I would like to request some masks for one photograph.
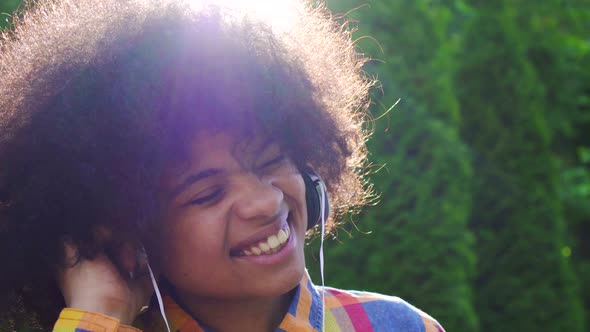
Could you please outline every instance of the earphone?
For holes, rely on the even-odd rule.
[[[322,303],[322,307],[325,308],[325,304],[324,289],[325,285],[324,276],[324,256],[323,249],[325,234],[325,223],[328,217],[329,217],[330,209],[328,193],[325,184],[319,175],[312,168],[307,168],[301,172],[305,185],[305,191],[308,219],[307,228],[308,230],[314,228],[317,224],[321,225],[319,257],[320,265],[320,271],[322,290],[321,295]],[[325,331],[325,309],[322,309],[322,326],[321,331]]]
[[[307,209],[307,214],[308,218],[307,227],[308,230],[313,228],[317,225],[323,224],[323,223],[328,217],[330,212],[329,199],[326,186],[318,174],[312,168],[305,168],[301,172],[305,185],[305,194]]]

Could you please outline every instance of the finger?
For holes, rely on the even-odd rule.
[[[64,253],[65,263],[69,266],[73,266],[78,260],[78,247],[73,244],[67,241],[63,241],[64,249]]]
[[[59,287],[63,293],[63,288],[65,273],[74,266],[77,261],[78,255],[78,250],[76,246],[64,240],[63,245],[64,260],[65,266],[57,268],[55,272],[55,277]]]

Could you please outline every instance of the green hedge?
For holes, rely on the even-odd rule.
[[[325,250],[326,262],[326,283],[337,287],[362,289],[400,296],[438,319],[448,331],[478,331],[477,317],[473,308],[470,279],[474,271],[473,239],[467,227],[471,196],[471,168],[467,149],[459,141],[455,131],[442,122],[424,113],[399,108],[391,117],[389,132],[391,136],[375,140],[371,151],[380,151],[372,157],[377,165],[385,165],[372,178],[377,190],[382,193],[378,205],[367,209],[356,225],[361,232],[350,226],[346,229],[353,234],[353,239],[347,239],[344,232],[340,231],[339,241],[331,241]]]
[[[559,173],[550,146],[551,131],[546,122],[543,86],[528,58],[526,44],[516,24],[517,8],[510,6],[510,2],[473,2],[478,5],[479,13],[467,30],[461,56],[462,66],[458,77],[463,125],[462,132],[474,155],[475,179],[474,205],[471,225],[477,236],[478,274],[476,282],[476,304],[482,326],[488,331],[584,331],[584,321],[581,303],[577,291],[577,281],[567,258],[562,255],[566,227],[556,185]]]
[[[475,257],[473,250],[473,237],[467,226],[471,205],[471,163],[469,151],[459,139],[458,128],[460,121],[459,104],[454,93],[453,78],[458,38],[451,30],[456,28],[455,12],[439,2],[422,0],[406,1],[371,1],[366,7],[362,1],[331,1],[331,8],[343,13],[354,7],[351,17],[359,22],[357,37],[361,49],[375,59],[367,69],[381,81],[383,93],[376,91],[373,113],[375,118],[375,135],[370,143],[371,159],[376,169],[383,166],[371,179],[381,196],[378,206],[369,207],[355,225],[347,228],[353,239],[348,238],[345,231],[341,231],[337,240],[326,247],[327,283],[338,287],[359,288],[400,296],[437,318],[450,331],[479,331],[479,325],[472,299],[472,279],[474,275]],[[402,102],[388,114],[383,114],[399,97]],[[314,273],[316,264],[310,264]]]

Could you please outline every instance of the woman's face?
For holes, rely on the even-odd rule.
[[[192,144],[190,165],[181,171],[169,176],[166,182],[168,208],[163,237],[163,274],[175,288],[177,293],[209,299],[232,300],[282,295],[297,285],[304,271],[304,241],[307,217],[304,182],[296,167],[279,149],[278,145],[260,139],[240,140],[224,133],[202,133],[195,138]]]

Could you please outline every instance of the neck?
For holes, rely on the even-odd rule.
[[[175,299],[182,308],[198,322],[220,332],[247,331],[275,331],[278,327],[286,314],[294,294],[294,290],[277,297],[254,298],[235,300],[225,300],[211,299],[194,296],[187,294],[176,294]]]

